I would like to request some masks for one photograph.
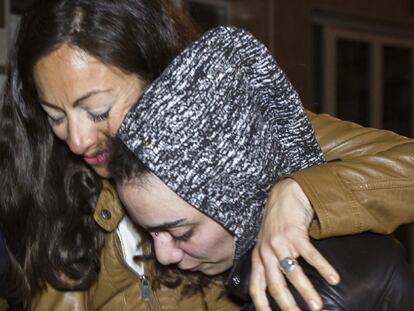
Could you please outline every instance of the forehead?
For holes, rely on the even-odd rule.
[[[52,71],[59,72],[63,69],[67,73],[71,72],[76,73],[80,73],[92,68],[96,67],[98,68],[102,66],[102,68],[106,67],[105,65],[95,58],[79,48],[69,46],[65,44],[59,47],[46,55],[42,57],[35,63],[34,70],[35,77],[42,74]]]
[[[189,221],[198,221],[206,216],[185,201],[175,193],[164,183],[157,177],[153,174],[148,174],[144,182],[140,181],[131,181],[125,184],[117,185],[118,192],[121,200],[135,221],[145,226],[153,226],[163,222],[186,218]]]
[[[80,94],[96,86],[104,86],[116,83],[121,84],[124,79],[133,75],[124,73],[119,69],[114,66],[105,64],[100,61],[79,48],[64,45],[39,59],[34,66],[34,77],[37,87],[41,94],[47,95],[50,91],[62,92],[62,90],[74,92]]]

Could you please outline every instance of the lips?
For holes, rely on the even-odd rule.
[[[92,156],[84,156],[84,161],[90,165],[93,166],[106,165],[109,160],[110,154],[111,153],[107,150],[104,151],[99,153]]]

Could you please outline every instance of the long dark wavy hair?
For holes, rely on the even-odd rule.
[[[81,49],[104,63],[115,66],[128,73],[136,74],[149,83],[157,77],[174,57],[196,38],[195,29],[184,16],[178,16],[169,5],[170,0],[40,0],[34,2],[32,10],[23,15],[13,47],[10,52],[6,83],[0,107],[0,228],[6,239],[12,263],[8,278],[0,293],[30,303],[30,299],[48,283],[62,290],[82,290],[87,288],[96,280],[99,269],[99,257],[103,242],[103,234],[91,218],[94,207],[90,200],[97,196],[100,185],[94,173],[73,175],[75,168],[83,165],[77,157],[70,154],[67,147],[54,136],[39,103],[33,75],[33,69],[37,61],[65,44]]]

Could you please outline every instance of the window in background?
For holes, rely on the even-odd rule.
[[[323,91],[323,69],[322,71],[323,65],[323,37],[322,26],[318,25],[313,25],[313,68],[314,78],[312,79],[313,87],[313,109],[312,109],[315,113],[319,113],[322,111]]]
[[[342,119],[347,120],[351,120],[365,126],[369,126],[369,115],[370,91],[370,64],[369,60],[370,54],[370,47],[368,43],[340,39],[337,42],[337,60],[336,64],[337,72],[337,80],[336,84],[337,96],[337,116]]]
[[[383,127],[407,135],[412,134],[411,124],[412,120],[413,100],[412,96],[413,88],[413,80],[412,76],[413,72],[413,55],[412,49],[392,46],[384,46],[383,49]]]
[[[406,136],[414,137],[414,36],[410,33],[400,33],[395,29],[385,29],[381,26],[370,30],[368,26],[359,31],[350,23],[347,29],[342,20],[339,26],[334,19],[317,23],[314,27],[314,61],[314,78],[322,81],[314,84],[314,103],[322,102],[320,111],[329,113],[345,119],[369,126],[388,129]],[[403,225],[395,232],[395,236],[403,243],[407,250],[407,259],[414,270],[414,225]]]
[[[372,32],[351,30],[324,24],[314,27],[314,44],[320,48],[314,50],[314,59],[321,61],[315,63],[314,80],[322,80],[321,85],[314,86],[314,102],[322,102],[320,110],[363,125],[389,129],[407,136],[414,136],[414,95],[414,82],[412,78],[414,62],[414,39],[406,39],[384,34],[373,30]]]

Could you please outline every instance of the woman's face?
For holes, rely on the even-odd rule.
[[[110,138],[115,135],[125,115],[143,92],[144,84],[137,75],[125,73],[113,66],[106,65],[79,49],[65,45],[40,59],[34,66],[34,77],[40,99],[41,106],[47,114],[50,125],[58,138],[66,142],[73,153],[80,155],[101,177],[109,177],[107,166],[109,158]]]
[[[233,235],[219,224],[187,203],[175,193],[157,177],[153,174],[147,174],[144,183],[139,181],[117,186],[118,192],[121,200],[124,204],[133,220],[149,231],[153,238],[157,260],[163,265],[175,264],[181,269],[201,272],[208,275],[214,275],[224,272],[233,265]]]

